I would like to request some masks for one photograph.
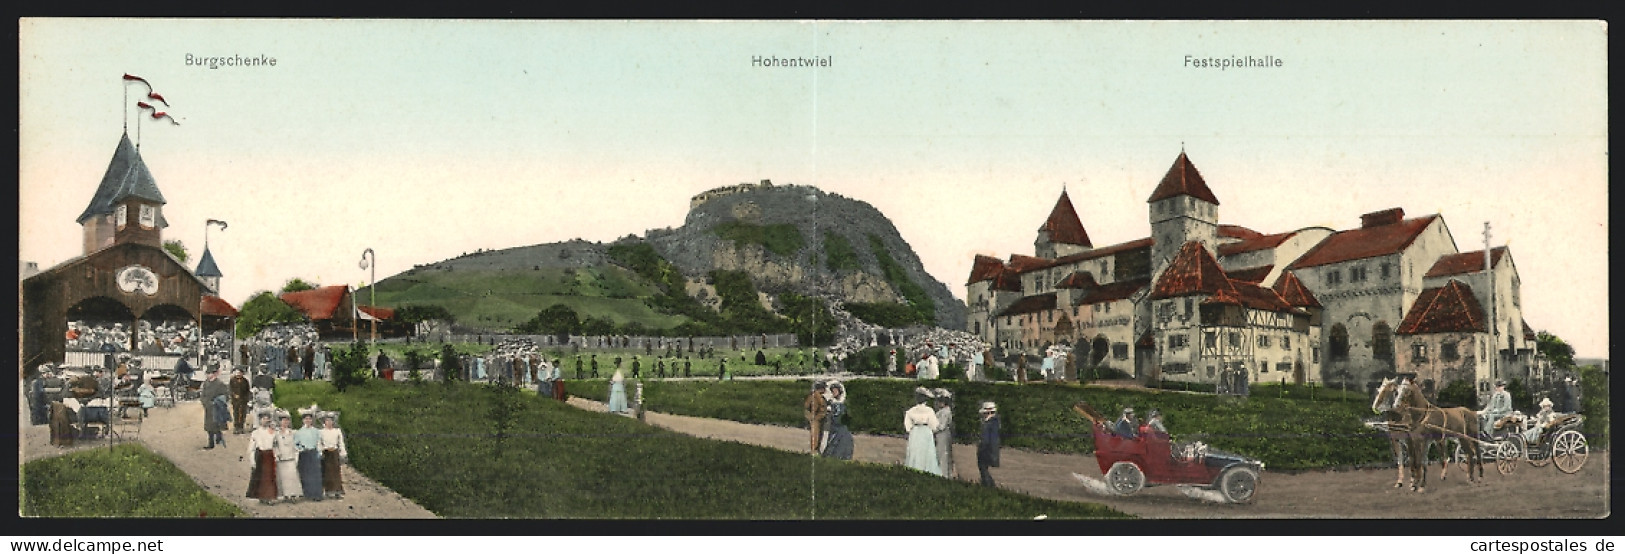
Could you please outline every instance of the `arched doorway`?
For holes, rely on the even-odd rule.
[[[136,352],[147,355],[187,353],[193,344],[200,338],[194,321],[186,310],[172,304],[159,304],[148,309],[140,318],[135,347]]]
[[[1305,367],[1301,359],[1295,361],[1293,368],[1293,380],[1294,384],[1299,385],[1305,384],[1306,378],[1306,372]]]
[[[1346,327],[1341,323],[1334,324],[1329,334],[1329,349],[1328,356],[1331,361],[1347,361],[1349,353],[1349,335]]]
[[[1110,347],[1108,339],[1103,335],[1099,335],[1091,342],[1090,361],[1091,366],[1098,366],[1106,357]]]
[[[1392,328],[1384,321],[1378,321],[1372,325],[1372,345],[1373,359],[1377,362],[1379,370],[1386,369],[1394,369],[1395,363]]]
[[[92,296],[70,307],[66,312],[68,327],[66,345],[68,351],[96,352],[105,351],[128,351],[131,345],[130,327],[136,323],[135,314],[122,302],[103,296]]]

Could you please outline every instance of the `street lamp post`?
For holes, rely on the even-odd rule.
[[[364,252],[359,265],[361,269],[370,269],[369,292],[370,297],[369,305],[376,305],[376,255],[373,249],[367,248]],[[376,317],[368,314],[371,321],[371,329],[370,342],[376,342],[377,326]]]

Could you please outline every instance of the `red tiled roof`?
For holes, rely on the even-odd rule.
[[[1273,288],[1288,304],[1297,307],[1323,307],[1314,296],[1292,272],[1284,272]]]
[[[1451,332],[1487,332],[1486,317],[1470,287],[1458,280],[1452,280],[1444,286],[1426,289],[1418,296],[1404,320],[1396,330],[1396,334],[1406,335]]]
[[[1098,285],[1091,273],[1084,271],[1076,271],[1066,277],[1055,286],[1058,288],[1085,288],[1085,289],[1097,287]]]
[[[1006,316],[1047,311],[1056,308],[1056,293],[1051,293],[1026,297],[1019,300],[1004,310],[995,315],[999,316]]]
[[[1007,268],[1002,268],[1000,274],[995,278],[991,288],[994,290],[1014,292],[1021,292],[1022,288],[1018,274]]]
[[[989,256],[977,255],[974,260],[972,269],[968,280],[967,285],[996,278],[1004,269],[1004,262],[997,258]]]
[[[1182,195],[1188,195],[1218,205],[1218,201],[1197,170],[1183,151],[1182,151],[1156,189],[1147,201],[1149,203]]]
[[[357,309],[379,320],[386,320],[393,319],[395,313],[394,309],[389,308],[358,305]]]
[[[348,288],[344,285],[334,285],[305,291],[286,293],[279,296],[281,300],[301,311],[312,320],[332,319],[335,311],[349,294]]]
[[[1242,241],[1224,244],[1217,247],[1218,256],[1227,256],[1277,247],[1286,240],[1296,235],[1297,231],[1268,235],[1259,235],[1255,237],[1244,238]]]
[[[1290,265],[1288,269],[1299,269],[1397,253],[1410,245],[1438,216],[1430,215],[1396,223],[1343,231],[1332,234]]]
[[[1078,302],[1082,305],[1088,305],[1127,299],[1150,284],[1149,278],[1130,281],[1123,281],[1100,286],[1092,290]]]
[[[1227,274],[1231,279],[1256,285],[1261,283],[1270,273],[1273,269],[1274,265],[1268,265],[1259,267],[1228,271]]]
[[[1217,230],[1217,235],[1221,237],[1244,239],[1250,239],[1257,238],[1265,236],[1258,232],[1238,225],[1228,224],[1219,224]]]
[[[1441,277],[1483,271],[1484,267],[1484,250],[1447,255],[1441,257],[1424,276],[1426,278]],[[1492,267],[1497,266],[1508,249],[1504,246],[1491,249]]]
[[[1057,258],[1042,266],[1031,268],[1035,269],[1042,269],[1050,267],[1054,267],[1116,254],[1137,249],[1149,249],[1155,241],[1148,237],[1127,242],[1094,249],[1088,251]]]
[[[1085,230],[1066,192],[1064,190],[1049,216],[1039,230],[1048,233],[1051,241],[1057,243],[1072,244],[1086,246],[1092,246]]]
[[[1192,241],[1183,245],[1155,284],[1151,298],[1157,299],[1197,294],[1215,294],[1226,290],[1235,294],[1233,285],[1217,262],[1199,242]]]
[[[1008,266],[1017,273],[1021,273],[1049,266],[1053,260],[1049,259],[1017,254],[1012,254]]]
[[[1232,288],[1220,291],[1202,302],[1202,304],[1227,304],[1238,305],[1253,309],[1277,312],[1304,313],[1292,306],[1273,290],[1238,280],[1231,280]]]
[[[226,301],[216,296],[208,295],[204,295],[202,299],[202,311],[204,316],[236,317],[239,311]]]

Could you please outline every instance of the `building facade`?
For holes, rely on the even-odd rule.
[[[1341,231],[1317,226],[1270,234],[1220,221],[1219,199],[1183,151],[1147,200],[1150,237],[1094,248],[1066,190],[1038,230],[1033,255],[977,256],[967,283],[968,331],[1005,350],[1036,355],[1055,343],[1073,347],[1081,362],[1122,370],[1144,381],[1174,380],[1217,384],[1228,376],[1245,375],[1249,382],[1319,383],[1358,389],[1397,373],[1425,373],[1438,384],[1468,379],[1483,393],[1496,378],[1529,378],[1546,365],[1534,352],[1534,333],[1522,319],[1519,279],[1506,247],[1495,248],[1487,272],[1482,251],[1461,254],[1442,216],[1435,214],[1409,218],[1400,207],[1362,215],[1359,227]],[[1398,333],[1407,317],[1443,298],[1455,303],[1470,295],[1484,315],[1462,317],[1487,326],[1475,336],[1471,326],[1414,324]],[[1469,337],[1481,352],[1468,356]],[[1442,359],[1441,348],[1455,352],[1449,361]]]

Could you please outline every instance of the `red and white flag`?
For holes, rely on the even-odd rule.
[[[137,102],[137,106],[143,109],[152,110],[151,117],[154,119],[168,119],[173,125],[179,125],[179,122],[165,112],[161,111],[157,111],[155,107],[145,102]]]

